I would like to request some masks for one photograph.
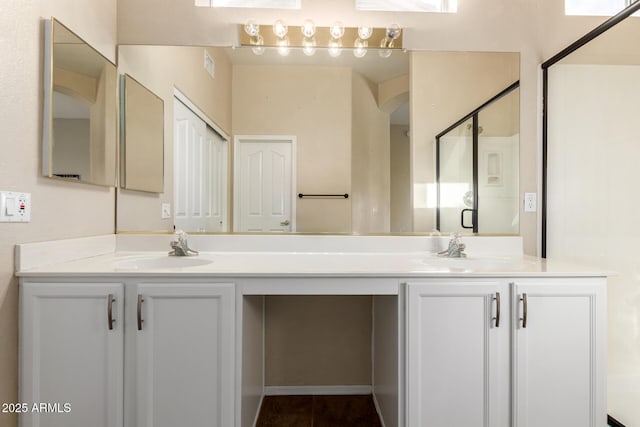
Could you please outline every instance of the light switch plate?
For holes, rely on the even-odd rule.
[[[171,207],[170,203],[162,203],[161,212],[161,218],[164,219],[169,219],[171,216]]]
[[[536,212],[537,208],[537,200],[536,193],[525,193],[524,198],[524,211],[527,212]]]
[[[31,210],[31,193],[9,192],[0,192],[0,222],[30,222]]]

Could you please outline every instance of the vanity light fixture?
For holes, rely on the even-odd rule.
[[[336,58],[340,56],[341,55],[342,47],[342,43],[340,39],[332,39],[329,43],[328,49],[328,53],[331,57]]]
[[[400,27],[396,24],[392,24],[386,28],[384,39],[383,37],[380,44],[380,48],[384,49],[388,49],[393,48],[394,42],[396,40],[400,37],[401,33]]]
[[[373,28],[368,26],[359,26],[358,29],[358,38],[362,40],[368,40],[371,36],[373,33]]]
[[[396,24],[383,28],[376,28],[368,26],[346,27],[340,22],[335,22],[330,26],[324,27],[318,26],[311,20],[307,19],[299,26],[288,26],[282,19],[278,19],[273,25],[260,25],[252,20],[247,21],[241,28],[240,35],[240,45],[250,47],[256,55],[260,55],[268,48],[275,48],[283,56],[288,55],[291,49],[301,50],[306,56],[313,56],[317,49],[326,49],[331,57],[338,57],[343,49],[352,50],[356,57],[361,58],[366,55],[368,50],[377,50],[382,57],[388,57],[393,51],[402,49],[402,32],[400,27]]]
[[[287,35],[288,31],[288,27],[283,20],[279,19],[273,25],[273,32],[278,38],[282,39]]]
[[[332,38],[338,40],[342,38],[345,32],[345,28],[341,22],[337,21],[332,24],[329,28],[329,32]]]
[[[305,39],[309,39],[314,37],[316,30],[315,23],[311,20],[305,20],[301,28],[301,31]]]
[[[314,38],[310,37],[305,37],[305,38],[303,42],[303,49],[302,47],[303,53],[307,56],[312,56],[315,54],[316,50],[316,42]]]
[[[359,38],[354,42],[354,48],[353,53],[355,57],[360,58],[364,57],[366,55],[367,51],[368,44],[367,40],[363,40]]]
[[[288,56],[290,52],[289,39],[289,38],[285,36],[285,37],[281,38],[278,43],[278,53],[282,56]]]

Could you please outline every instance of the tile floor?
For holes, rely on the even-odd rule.
[[[383,427],[375,408],[371,395],[344,395],[337,396],[316,395],[312,396],[265,396],[256,427]]]

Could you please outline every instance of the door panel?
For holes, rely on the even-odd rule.
[[[605,302],[604,284],[594,285],[593,279],[576,279],[572,285],[562,281],[538,283],[519,281],[515,287],[516,318],[524,319],[526,298],[526,326],[519,320],[515,330],[514,371],[516,375],[514,405],[515,427],[555,426],[570,427],[593,427],[606,425],[606,412],[602,404],[604,398],[606,366],[604,362],[606,345],[604,324]]]
[[[232,284],[142,284],[137,287],[142,300],[140,313],[141,319],[141,330],[136,331],[136,353],[137,427],[172,427],[180,425],[189,426],[225,427],[234,425],[234,304],[235,292]]]
[[[104,427],[121,427],[123,422],[123,405],[124,293],[122,284],[110,284],[80,283],[76,284],[26,283],[21,287],[22,311],[21,375],[20,400],[31,404],[41,402],[61,405],[52,412],[35,413],[30,405],[28,411],[21,416],[21,425],[25,427],[83,427],[87,426]],[[108,327],[109,295],[113,295],[111,307],[112,329]],[[64,404],[69,404],[66,412]]]
[[[236,175],[237,185],[236,189],[237,223],[235,227],[235,231],[274,232],[294,231],[295,218],[293,218],[292,199],[293,191],[292,140],[280,140],[271,138],[264,140],[253,138],[240,138],[236,140],[238,154]]]
[[[427,284],[408,283],[408,376],[408,425],[412,427],[481,427],[507,427],[509,423],[509,289],[508,284],[496,282],[435,282]],[[496,292],[500,293],[500,326],[495,326],[497,303]]]
[[[188,231],[228,231],[227,218],[227,142],[194,113],[177,99],[174,99],[174,134],[174,185],[175,223],[176,227]]]

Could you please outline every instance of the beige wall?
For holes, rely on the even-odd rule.
[[[270,386],[306,386],[341,385],[371,385],[372,296],[266,296],[265,337],[265,385]]]
[[[390,214],[391,232],[412,232],[412,216],[410,162],[410,142],[408,134],[409,126],[397,125],[391,125],[390,130],[390,189],[391,193],[390,204]]]
[[[233,99],[232,114],[234,135],[293,135],[297,137],[297,172],[296,193],[340,194],[351,193],[351,70],[347,68],[292,66],[262,66],[234,65],[233,70]],[[351,199],[296,199],[297,232],[351,232]]]
[[[205,47],[173,46],[119,46],[119,73],[127,73],[163,99],[165,123],[164,176],[164,193],[157,194],[118,189],[117,231],[173,231],[173,219],[161,219],[161,203],[169,203],[173,206],[173,160],[174,86],[187,97],[212,121],[226,133],[231,135],[231,65],[223,48],[205,48],[215,63],[215,76],[213,80],[203,67]]]
[[[352,72],[352,105],[351,142],[352,162],[351,166],[352,194],[352,232],[360,234],[390,232],[390,163],[389,159],[390,127],[389,114],[382,111],[378,108],[377,97],[377,85],[373,85],[357,72]]]
[[[461,112],[470,112],[517,80],[519,76],[519,57],[518,53],[462,52],[413,52],[411,60],[411,87],[410,94],[412,168],[414,211],[414,231],[428,232],[435,228],[435,209],[426,207],[427,192],[435,182],[434,141],[436,135],[461,118]]]
[[[0,344],[0,402],[18,402],[18,286],[13,274],[13,252],[15,243],[19,243],[114,233],[114,189],[41,178],[41,155],[43,88],[42,70],[43,46],[43,18],[54,16],[77,33],[109,59],[115,62],[116,27],[116,2],[111,0],[89,1],[55,0],[28,1],[11,0],[3,2],[0,20],[3,35],[0,39],[0,55],[3,59],[0,63],[0,127],[2,134],[0,141],[0,190],[23,191],[32,193],[32,222],[23,224],[0,223]],[[12,427],[17,425],[17,418],[13,414],[0,413],[0,427]]]
[[[53,134],[53,138],[54,142],[52,152],[53,174],[78,174],[85,182],[90,176],[89,146],[88,142],[89,138],[89,119],[54,119]]]

